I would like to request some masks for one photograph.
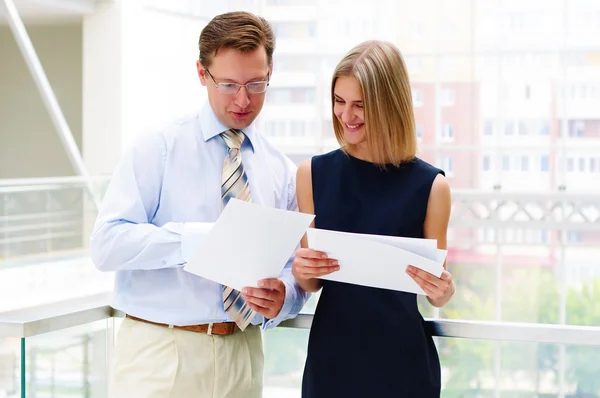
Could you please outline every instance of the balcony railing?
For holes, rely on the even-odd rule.
[[[586,380],[586,374],[576,372],[587,363],[585,358],[600,353],[600,327],[542,324],[448,320],[426,320],[427,327],[436,339],[442,363],[445,386],[443,396],[521,396],[584,397],[577,394],[581,380]],[[72,300],[13,313],[6,313],[0,316],[0,397],[82,396],[105,397],[116,326],[122,315],[107,305],[108,295],[102,294],[81,299]],[[264,337],[266,354],[265,397],[299,396],[301,372],[306,353],[307,331],[312,321],[312,314],[301,314],[297,318],[286,321],[278,328],[266,332]],[[559,382],[549,377],[556,370],[536,361],[544,351],[566,352],[569,377]],[[464,380],[464,385],[456,385],[456,379],[467,369],[478,376],[481,385],[475,387],[471,380]],[[497,379],[490,370],[494,360],[500,360],[503,370]],[[600,386],[595,384],[596,391],[588,390],[586,397],[600,396]],[[473,366],[481,366],[476,372],[471,371]],[[557,363],[556,368],[567,364]],[[516,354],[519,360],[513,363]]]

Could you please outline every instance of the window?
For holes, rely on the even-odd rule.
[[[419,89],[412,88],[413,106],[416,107],[421,107],[423,104],[423,98],[422,91]]]
[[[525,172],[529,170],[529,157],[527,156],[522,156],[521,159],[521,171]]]
[[[567,231],[567,243],[580,243],[582,240],[581,232],[579,231],[575,231],[569,230],[571,231]]]
[[[524,23],[524,15],[519,13],[511,13],[509,16],[509,25],[511,29],[516,30],[522,30],[525,24]]]
[[[543,244],[549,243],[549,237],[550,235],[549,230],[545,229],[542,229],[540,232],[541,243],[545,243]]]
[[[421,141],[423,137],[423,126],[420,124],[416,124],[416,134],[418,141]]]
[[[441,69],[442,73],[447,74],[455,72],[457,68],[457,64],[456,59],[455,57],[443,57],[441,61]]]
[[[283,136],[287,136],[287,123],[282,120],[269,120],[265,122],[265,134],[270,137]]]
[[[503,156],[502,157],[502,170],[505,171],[510,171],[510,157],[506,155],[505,155]]]
[[[491,156],[485,155],[482,160],[482,169],[485,171],[489,171],[491,170],[491,166],[490,157]]]
[[[283,53],[281,54],[275,55],[274,63],[275,63],[277,72],[299,72],[310,73],[315,71],[317,62],[315,58],[309,56],[303,55],[295,55]]]
[[[450,124],[444,124],[442,125],[441,136],[441,140],[446,142],[455,140],[454,139],[454,133],[453,126]]]
[[[279,22],[277,23],[272,23],[272,24],[276,38],[289,39],[296,39],[311,38],[316,37],[316,22]]]
[[[540,161],[540,170],[543,172],[548,172],[549,170],[549,157],[546,155],[542,155]]]
[[[569,124],[569,136],[572,137],[583,137],[584,135],[585,126],[584,121],[571,121]]]
[[[568,124],[568,133],[569,137],[582,137],[584,134],[585,125],[583,121],[579,121],[571,120]]]
[[[567,172],[573,172],[574,170],[574,159],[572,158],[568,158],[567,161]]]
[[[586,159],[582,157],[580,157],[579,160],[579,172],[585,172],[585,167]]]
[[[590,170],[589,171],[593,173],[597,171],[597,159],[593,158],[590,158],[589,167]]]
[[[277,130],[275,121],[266,121],[265,124],[265,135],[270,136],[272,137],[276,135]]]
[[[454,90],[450,88],[443,88],[441,94],[441,105],[445,107],[453,106],[455,102],[455,99]]]
[[[524,121],[519,121],[518,125],[519,129],[519,135],[527,135],[528,133],[528,123]]]
[[[545,121],[542,121],[540,127],[539,133],[542,135],[546,136],[550,135],[550,126],[549,122]]]
[[[290,123],[290,135],[294,137],[303,136],[307,135],[306,134],[305,128],[305,124],[303,120],[292,120]]]
[[[361,37],[368,36],[373,34],[373,28],[372,24],[370,20],[362,19],[346,19],[344,28],[340,33],[344,34],[348,37]]]
[[[570,90],[570,96],[572,99],[576,99],[577,97],[577,86],[575,85],[571,85]]]
[[[493,135],[494,133],[494,122],[491,120],[486,120],[484,123],[484,135],[489,136]]]
[[[448,156],[442,156],[440,160],[439,168],[440,167],[443,171],[444,170],[446,174],[450,175],[453,174],[453,158]]]
[[[507,135],[514,135],[514,125],[513,121],[509,121],[504,123],[504,134]]]
[[[316,94],[315,88],[310,88],[296,87],[294,88],[270,88],[267,92],[267,101],[274,105],[306,104],[313,104],[315,100]]]
[[[422,39],[424,35],[425,31],[424,23],[420,22],[413,22],[410,27],[411,31],[411,36],[415,39]]]
[[[419,57],[407,57],[406,59],[406,63],[409,74],[416,74],[421,72],[422,68],[422,59]]]
[[[486,231],[486,240],[489,242],[495,242],[497,241],[496,236],[496,230],[492,228],[487,228]]]

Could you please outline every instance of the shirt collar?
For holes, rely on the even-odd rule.
[[[209,103],[207,102],[202,109],[200,116],[200,122],[202,134],[205,142],[225,131],[230,128],[220,122],[216,116]],[[248,142],[253,151],[255,150],[252,142],[254,138],[255,131],[254,121],[252,124],[242,130],[247,139],[243,142]]]

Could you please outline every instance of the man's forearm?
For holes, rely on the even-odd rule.
[[[90,255],[96,267],[102,271],[141,270],[149,270],[182,266],[184,262],[182,257],[180,227],[174,223],[160,227],[150,224],[139,224],[123,221],[118,222],[112,220],[98,225],[90,240]]]

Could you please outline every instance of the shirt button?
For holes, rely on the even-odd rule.
[[[166,263],[166,260],[162,260],[161,263],[162,265],[166,265],[167,261]]]

